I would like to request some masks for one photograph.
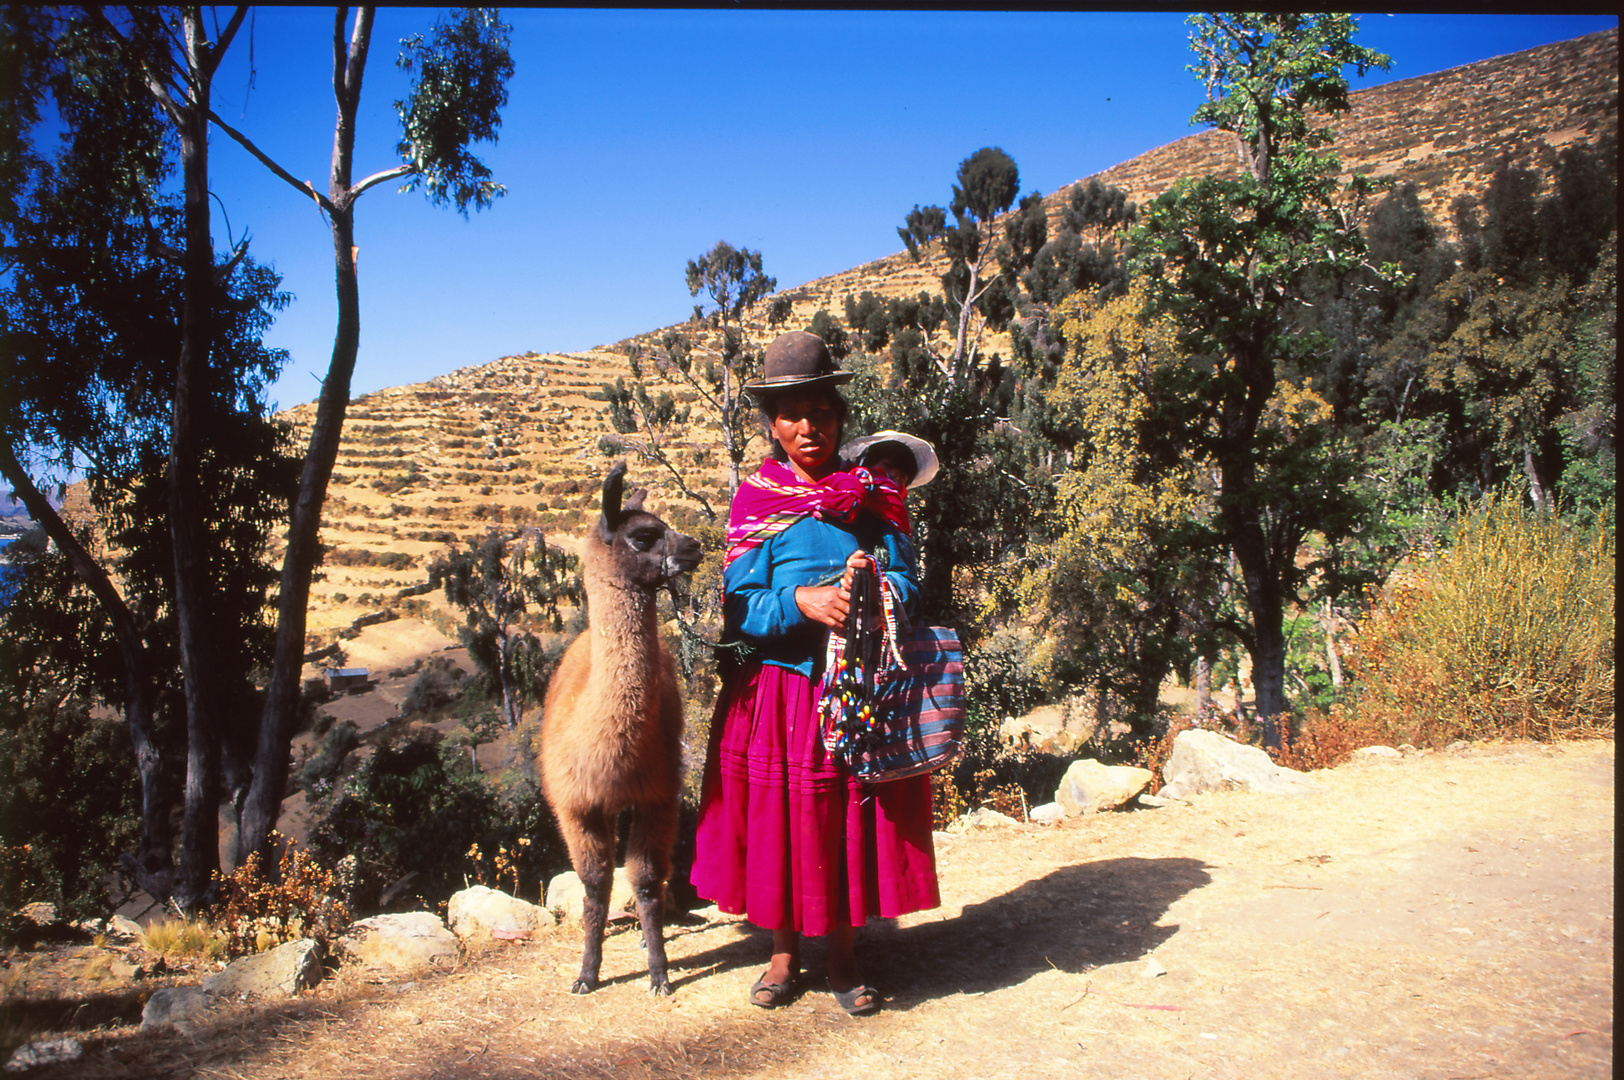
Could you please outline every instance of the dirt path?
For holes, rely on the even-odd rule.
[[[735,919],[695,918],[669,931],[677,994],[664,1002],[647,997],[636,931],[617,931],[606,946],[605,987],[583,999],[566,993],[579,953],[573,926],[531,945],[494,945],[451,974],[402,985],[363,984],[351,971],[298,1002],[246,1008],[197,1037],[111,1036],[64,1076],[327,1077],[856,1077],[1396,1077],[1424,1079],[1611,1076],[1613,1015],[1614,744],[1492,746],[1319,772],[1323,793],[1297,799],[1234,793],[1058,826],[1025,826],[953,836],[939,845],[944,907],[861,932],[870,977],[889,997],[880,1015],[848,1019],[818,983],[783,1010],[753,1009],[744,994],[767,953],[768,938]]]

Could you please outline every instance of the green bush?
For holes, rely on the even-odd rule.
[[[340,772],[349,753],[360,745],[359,729],[353,721],[343,720],[329,727],[317,752],[304,765],[296,778],[296,786],[313,799],[329,790]]]
[[[139,833],[139,788],[128,731],[118,718],[94,715],[83,705],[69,699],[59,704],[39,704],[12,715],[0,707],[0,876],[0,911],[9,912],[28,902],[45,901],[56,905],[60,916],[73,920],[109,915],[108,882],[117,867],[118,853],[136,849]]]
[[[446,705],[460,696],[459,685],[466,675],[450,658],[437,656],[431,659],[418,675],[401,706],[401,715],[408,716],[428,711]]]
[[[1526,511],[1517,493],[1492,496],[1460,525],[1448,549],[1390,587],[1377,614],[1358,641],[1355,659],[1362,709],[1417,745],[1438,745],[1457,738],[1511,737],[1553,740],[1611,735],[1614,728],[1614,540],[1610,527],[1612,506],[1579,525],[1564,521],[1558,514]]]
[[[352,896],[356,915],[385,908],[397,910],[432,909],[465,885],[473,868],[470,851],[476,844],[482,851],[525,850],[518,866],[521,893],[538,898],[544,879],[569,866],[567,854],[534,778],[520,774],[493,785],[472,772],[463,749],[443,746],[433,729],[417,728],[398,743],[380,745],[334,795],[318,804],[319,819],[308,842],[323,864],[334,864],[345,855],[354,856],[356,870]],[[532,842],[519,846],[520,837]]]
[[[995,734],[1005,716],[1020,716],[1043,702],[1048,675],[1048,650],[1039,648],[1034,635],[1025,629],[1003,628],[994,632],[966,653],[964,665],[967,713],[967,738],[987,733]]]

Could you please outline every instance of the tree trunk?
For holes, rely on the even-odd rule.
[[[740,486],[740,460],[742,456],[742,448],[736,446],[737,416],[741,402],[732,396],[731,379],[731,368],[724,358],[723,366],[722,405],[723,409],[722,422],[725,447],[728,456],[729,500],[736,494]]]
[[[329,193],[334,209],[329,213],[334,251],[338,322],[328,372],[323,384],[297,493],[291,511],[278,602],[277,632],[254,766],[254,775],[244,807],[238,846],[239,865],[249,852],[260,851],[264,865],[273,865],[270,835],[278,819],[289,772],[289,750],[297,721],[304,643],[311,579],[320,556],[319,533],[322,509],[339,446],[359,344],[359,296],[350,184],[355,121],[373,16],[371,7],[358,10],[352,43],[346,48],[344,32],[346,8],[340,7],[334,21],[334,89],[338,106]]]
[[[1282,728],[1287,712],[1284,685],[1285,640],[1283,630],[1283,611],[1276,607],[1271,619],[1255,612],[1253,631],[1257,643],[1252,655],[1252,678],[1255,696],[1255,711],[1262,728],[1262,741],[1266,749],[1279,749],[1282,741]]]
[[[1542,512],[1546,507],[1546,492],[1540,477],[1532,445],[1527,445],[1524,451],[1524,467],[1526,476],[1529,483],[1529,493],[1536,512]]]
[[[1248,645],[1251,657],[1256,716],[1262,727],[1264,747],[1276,750],[1280,744],[1280,719],[1285,710],[1284,681],[1285,640],[1284,633],[1284,600],[1280,570],[1271,557],[1271,546],[1253,499],[1236,498],[1225,513],[1231,546],[1242,572],[1252,631]],[[1231,482],[1227,471],[1224,496],[1227,502],[1241,485]]]
[[[270,859],[269,836],[278,819],[288,777],[290,747],[297,721],[310,583],[320,555],[319,530],[327,488],[337,456],[359,341],[359,301],[351,213],[347,208],[333,215],[332,230],[337,271],[338,325],[330,365],[323,386],[290,519],[279,592],[276,637],[254,765],[254,777],[245,803],[238,852],[239,865],[251,851],[262,850],[262,860]]]
[[[1326,638],[1326,647],[1328,664],[1333,686],[1339,688],[1344,685],[1344,676],[1337,648],[1335,633],[1335,614],[1330,599],[1326,598],[1325,603],[1323,621],[1323,627]]]
[[[503,702],[504,720],[509,731],[516,730],[520,717],[511,668],[512,649],[509,634],[505,627],[499,627],[497,633],[498,655],[498,675]]]
[[[1195,673],[1196,709],[1198,718],[1204,720],[1211,716],[1212,710],[1211,661],[1207,656],[1198,656]]]
[[[205,400],[212,342],[211,310],[214,260],[209,221],[207,134],[210,80],[201,9],[187,8],[184,15],[191,98],[180,106],[177,126],[183,175],[184,223],[182,340],[174,389],[168,481],[175,574],[174,597],[187,716],[187,763],[180,863],[174,898],[184,911],[193,911],[203,902],[219,864],[219,727],[221,711],[216,691],[220,674],[214,668],[209,643],[217,632],[210,617],[214,609],[200,479],[201,441],[197,421]]]

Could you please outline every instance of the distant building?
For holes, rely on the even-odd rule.
[[[343,669],[326,669],[324,673],[328,690],[332,693],[342,693],[354,688],[364,688],[369,680],[369,670],[365,668],[345,668]]]

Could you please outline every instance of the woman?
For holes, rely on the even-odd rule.
[[[800,332],[782,335],[767,348],[762,381],[745,387],[758,402],[775,454],[741,486],[732,503],[724,579],[725,641],[742,643],[746,653],[727,678],[712,726],[697,835],[693,885],[722,909],[773,931],[773,958],[749,991],[752,1004],[770,1008],[790,1001],[799,975],[801,935],[826,936],[826,976],[841,1008],[854,1015],[875,1010],[880,996],[865,983],[854,954],[854,929],[870,917],[891,917],[939,905],[932,845],[930,779],[920,776],[864,789],[822,745],[816,708],[817,678],[828,632],[843,628],[850,602],[851,568],[866,563],[864,552],[884,549],[893,594],[910,608],[917,593],[914,548],[903,529],[902,492],[884,478],[868,486],[850,474],[836,452],[847,405],[835,387],[852,377],[837,370],[818,336]]]

